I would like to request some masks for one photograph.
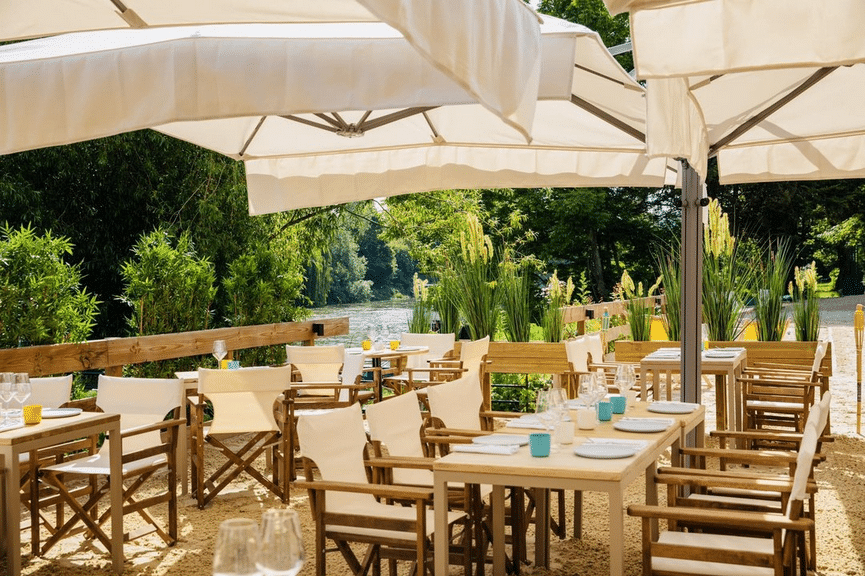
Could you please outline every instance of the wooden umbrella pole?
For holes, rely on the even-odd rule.
[[[857,390],[856,432],[861,435],[861,404],[862,382],[862,359],[863,331],[865,331],[865,315],[862,304],[858,304],[854,316],[854,329],[856,349]]]

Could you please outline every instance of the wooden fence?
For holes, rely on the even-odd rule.
[[[348,335],[349,317],[237,327],[128,338],[111,338],[72,344],[59,344],[6,349],[0,349],[0,371],[28,372],[32,377],[92,370],[104,370],[107,375],[122,375],[123,366],[148,362],[211,354],[213,340],[225,340],[228,351],[299,342],[314,344],[316,338]]]

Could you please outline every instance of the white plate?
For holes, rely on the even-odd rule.
[[[510,434],[492,434],[492,435],[473,437],[472,442],[476,444],[487,445],[516,445],[520,446],[529,444],[528,437],[524,435]]]
[[[579,456],[588,458],[605,459],[611,459],[626,458],[635,455],[639,450],[638,448],[631,446],[611,444],[589,443],[585,443],[574,448],[574,453]]]
[[[400,346],[394,351],[398,352],[403,351],[405,352],[421,350],[423,348],[420,346]]]
[[[649,412],[672,414],[683,414],[690,413],[697,409],[698,404],[679,402],[653,402],[647,408]]]
[[[616,422],[613,426],[615,429],[630,432],[651,433],[664,431],[672,425],[663,421],[648,419],[623,420]]]
[[[42,411],[42,418],[61,418],[74,416],[82,413],[82,408],[44,408]]]

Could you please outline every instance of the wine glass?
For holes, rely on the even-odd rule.
[[[536,414],[541,423],[552,438],[555,426],[558,420],[558,415],[555,406],[555,398],[551,390],[544,389],[537,392],[536,405]],[[556,445],[551,442],[551,450],[555,451]]]
[[[30,396],[32,391],[31,384],[28,373],[16,373],[12,393],[12,398],[22,406],[22,420],[23,418],[23,407],[25,402]]]
[[[3,413],[3,425],[8,424],[8,404],[11,400],[13,396],[15,374],[10,372],[5,373],[0,373],[0,401],[2,401]]]
[[[217,362],[217,367],[220,367],[222,359],[227,355],[227,350],[226,345],[224,340],[215,340],[213,343],[213,349],[212,354],[215,358]]]
[[[587,408],[591,408],[595,405],[596,401],[597,378],[595,373],[589,373],[580,375],[580,381],[578,393],[578,397]]]
[[[296,511],[289,509],[271,509],[263,512],[258,555],[256,566],[263,576],[295,576],[302,568],[304,561],[304,554],[299,519]]]
[[[242,518],[236,518],[223,521],[219,526],[215,544],[213,566],[213,576],[258,576],[258,569],[256,565],[256,557],[258,552],[259,536],[259,530],[258,525],[254,520]]]
[[[567,391],[563,388],[557,388],[555,387],[548,390],[551,398],[550,403],[553,411],[556,415],[556,441],[560,444],[566,444],[562,429],[563,425],[567,420],[569,416],[569,408]],[[569,435],[573,436],[572,430]]]
[[[624,395],[634,386],[636,378],[634,368],[631,364],[620,364],[617,368],[615,378],[615,384],[619,391],[619,394]]]

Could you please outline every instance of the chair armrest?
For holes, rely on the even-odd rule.
[[[385,468],[428,469],[431,471],[436,458],[418,457],[407,457],[387,456],[385,457],[375,457],[371,458],[366,462],[373,467]]]
[[[800,532],[810,530],[814,524],[813,520],[802,518],[794,520],[775,514],[767,514],[752,512],[743,512],[727,510],[705,509],[678,506],[668,507],[641,505],[630,505],[627,510],[629,515],[638,517],[664,519],[698,523],[715,526],[735,526],[738,530],[743,526],[760,530],[791,530]]]
[[[495,418],[508,419],[519,418],[527,414],[522,412],[498,411],[480,411],[480,416],[483,418]]]
[[[99,410],[96,404],[96,396],[81,398],[69,401],[63,404],[63,407],[67,407],[80,408],[84,411],[89,412],[94,412]]]
[[[444,428],[425,428],[424,433],[427,439],[431,438],[453,436],[467,438],[490,435],[490,431],[464,429]]]
[[[159,430],[170,427],[175,427],[186,424],[185,418],[176,418],[178,419],[165,420],[152,424],[144,425],[122,430],[121,435],[122,438],[138,435],[153,431]]]
[[[707,487],[714,487],[743,488],[748,490],[789,493],[792,488],[792,477],[785,475],[775,475],[764,473],[739,471],[725,471],[672,467],[663,467],[658,469],[655,478],[658,483],[677,485],[691,485]],[[817,483],[810,479],[805,486],[808,493],[817,493]],[[726,481],[736,482],[740,481],[747,482],[747,486],[736,486]],[[773,487],[773,482],[777,482],[787,487]],[[669,477],[672,481],[666,481]]]
[[[752,450],[707,448],[683,447],[680,450],[682,454],[712,458],[719,458],[732,461],[759,464],[779,466],[797,462],[797,454],[793,452],[773,450],[762,450],[760,451]]]
[[[315,481],[297,481],[293,483],[296,488],[318,491],[335,491],[368,494],[385,498],[421,500],[432,500],[434,492],[430,489],[393,485],[352,483],[317,480]]]

